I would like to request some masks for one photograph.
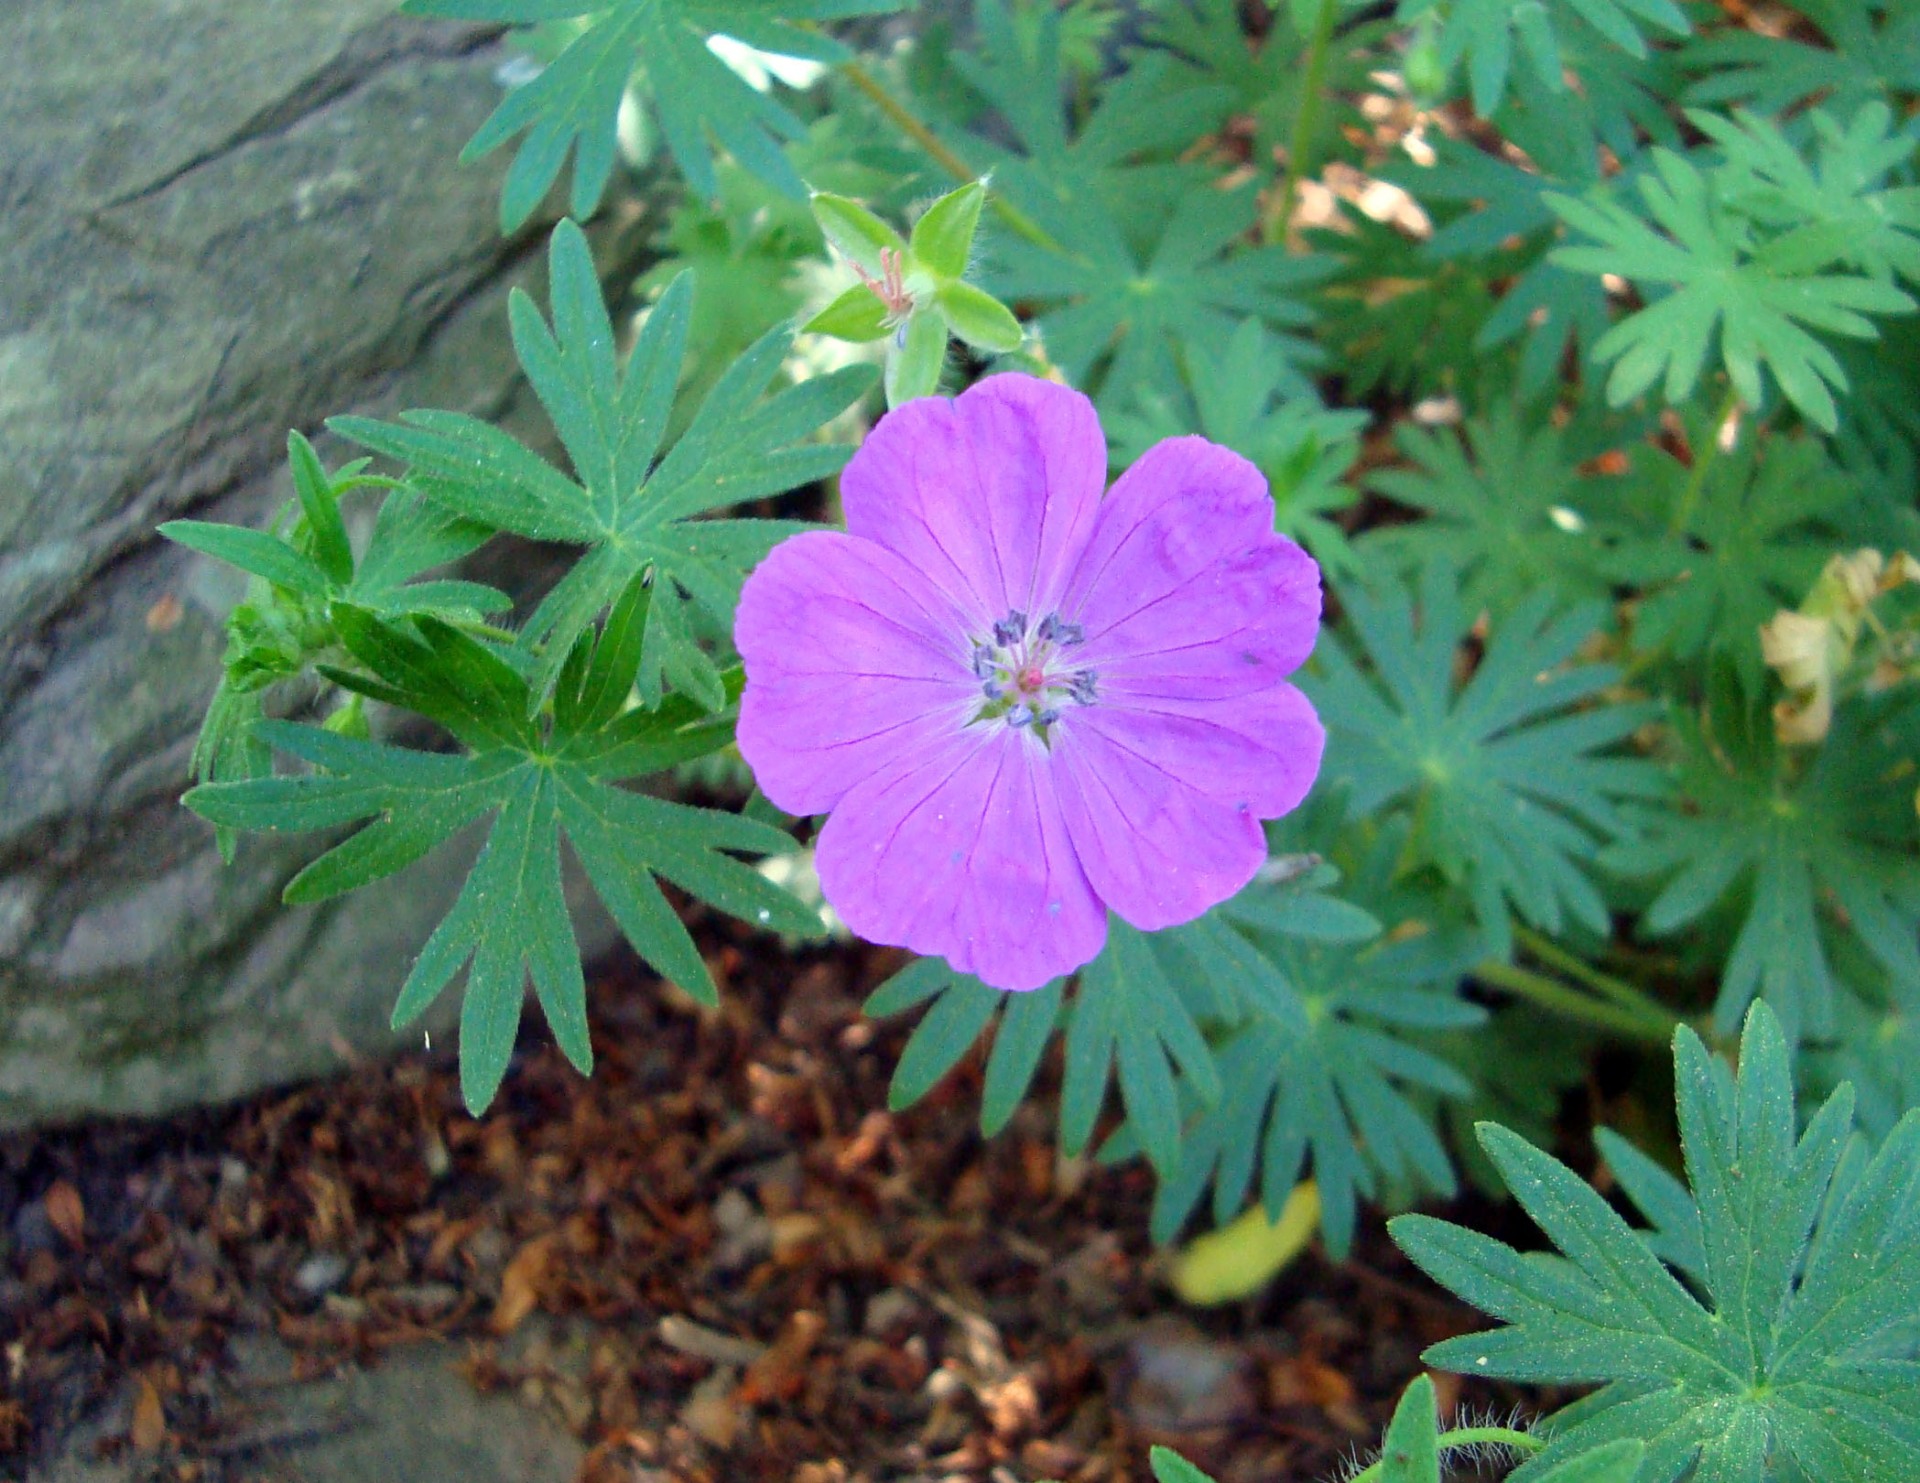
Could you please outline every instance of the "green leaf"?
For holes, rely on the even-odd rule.
[[[1640,589],[1630,638],[1636,652],[1689,664],[1730,662],[1752,694],[1760,690],[1764,672],[1756,631],[1782,607],[1794,605],[1806,591],[1835,546],[1830,524],[1861,494],[1857,485],[1830,462],[1819,439],[1747,434],[1703,468],[1700,462],[1717,436],[1711,413],[1695,406],[1680,413],[1692,459],[1686,463],[1666,448],[1650,442],[1630,447],[1624,476],[1590,481],[1587,510],[1611,529],[1610,549],[1600,567],[1616,581]]]
[[[1308,51],[1320,0],[1300,0],[1288,7],[1272,7],[1269,27],[1257,41],[1250,39],[1235,0],[1157,0],[1145,7],[1144,39],[1189,63],[1191,80],[1228,91],[1223,114],[1252,121],[1252,159],[1260,168],[1270,168],[1276,147],[1288,147],[1308,80]],[[1366,128],[1354,101],[1369,90],[1368,74],[1386,65],[1389,22],[1383,18],[1355,22],[1344,15],[1322,59],[1321,91],[1308,115],[1307,147],[1314,161],[1346,156],[1349,148],[1344,130]],[[1349,13],[1354,7],[1341,2],[1338,9]]]
[[[864,284],[856,284],[843,292],[802,327],[801,333],[818,333],[857,343],[866,343],[883,338],[889,331],[887,308],[877,295]]]
[[[871,368],[850,367],[760,399],[786,353],[791,332],[783,327],[761,338],[720,378],[677,442],[660,457],[680,371],[691,296],[691,282],[678,278],[651,311],[624,371],[615,365],[612,330],[583,232],[562,221],[550,245],[551,325],[517,292],[510,308],[516,351],[569,456],[574,477],[565,476],[506,433],[461,413],[409,412],[397,423],[339,417],[330,425],[367,448],[407,462],[408,480],[449,513],[533,538],[587,546],[574,568],[544,599],[521,631],[522,647],[533,661],[532,709],[544,702],[576,640],[637,576],[648,574],[657,594],[648,616],[649,659],[641,678],[651,704],[663,674],[713,700],[712,670],[683,621],[678,587],[721,628],[728,628],[744,573],[791,527],[768,521],[695,519],[726,505],[764,497],[831,474],[844,464],[848,449],[800,441],[855,400],[871,382]]]
[[[1649,715],[1638,705],[1595,703],[1617,677],[1606,665],[1568,665],[1601,618],[1594,606],[1561,611],[1551,588],[1541,588],[1496,625],[1475,671],[1463,682],[1455,682],[1455,653],[1475,619],[1449,570],[1432,565],[1421,574],[1417,593],[1389,584],[1373,592],[1350,586],[1340,596],[1373,673],[1362,672],[1347,642],[1323,640],[1304,685],[1330,732],[1321,785],[1346,784],[1353,813],[1367,816],[1401,800],[1413,806],[1417,827],[1408,858],[1433,867],[1464,890],[1496,957],[1510,953],[1510,913],[1552,935],[1574,922],[1605,936],[1612,918],[1587,869],[1602,840],[1625,832],[1621,801],[1659,792],[1658,770],[1615,750]]]
[[[1487,610],[1497,621],[1514,611],[1529,596],[1546,586],[1569,598],[1591,600],[1605,596],[1603,531],[1592,522],[1592,482],[1581,477],[1562,431],[1548,423],[1531,423],[1514,403],[1503,400],[1459,431],[1422,429],[1410,420],[1396,427],[1394,444],[1415,467],[1389,467],[1371,474],[1367,487],[1425,515],[1417,521],[1384,524],[1361,539],[1357,548],[1362,557],[1405,573],[1438,561],[1462,574],[1462,601],[1469,611]]]
[[[1156,1445],[1150,1448],[1149,1461],[1156,1483],[1213,1483],[1212,1479],[1192,1464],[1166,1447]]]
[[[1549,196],[1547,201],[1568,226],[1599,245],[1562,247],[1552,256],[1562,266],[1597,274],[1614,273],[1665,293],[1614,326],[1594,347],[1595,358],[1613,363],[1607,384],[1608,399],[1619,406],[1664,379],[1664,395],[1675,404],[1691,396],[1714,349],[1734,388],[1749,406],[1761,403],[1763,367],[1802,414],[1830,433],[1839,420],[1831,391],[1846,389],[1846,377],[1834,354],[1812,331],[1866,339],[1877,333],[1868,314],[1896,314],[1913,308],[1912,298],[1880,279],[1824,269],[1821,264],[1770,253],[1779,235],[1756,229],[1756,219],[1728,209],[1724,186],[1677,153],[1655,148],[1652,170],[1636,182],[1651,222],[1609,198]]]
[[[941,285],[935,295],[935,306],[952,334],[975,348],[1003,355],[1018,350],[1023,340],[1022,328],[1013,313],[992,296],[971,284],[956,280]]]
[[[810,197],[810,207],[815,220],[829,243],[870,278],[879,279],[884,276],[883,252],[905,255],[906,245],[895,230],[858,202],[845,197],[816,191]]]
[[[1539,1475],[1539,1483],[1636,1483],[1646,1451],[1645,1444],[1634,1438],[1620,1438],[1602,1444],[1587,1452],[1566,1458]]]
[[[547,0],[408,0],[404,8],[414,14],[525,24],[575,17],[586,18],[563,50],[532,79],[509,92],[463,150],[463,160],[483,156],[520,134],[526,135],[507,178],[501,202],[501,229],[513,232],[527,221],[560,173],[570,149],[574,155],[570,213],[584,220],[598,205],[616,159],[619,109],[631,88],[650,100],[667,146],[695,193],[710,198],[718,192],[709,135],[748,169],[798,198],[805,188],[781,151],[780,142],[800,137],[805,127],[790,110],[737,75],[706,44],[717,33],[774,53],[830,61],[843,60],[849,53],[814,26],[834,20],[898,9],[899,0]]]
[[[1041,220],[1062,246],[1056,251],[1017,238],[1000,244],[1001,267],[987,281],[998,297],[1041,304],[1038,322],[1048,354],[1076,384],[1092,387],[1102,404],[1123,409],[1150,387],[1169,384],[1180,368],[1214,354],[1248,317],[1277,328],[1304,326],[1312,316],[1295,294],[1325,276],[1329,264],[1275,247],[1233,248],[1255,220],[1252,189],[1225,191],[1199,184],[1145,222],[1125,219],[1096,200],[1082,201],[1074,212],[1050,211]],[[1296,361],[1312,360],[1311,348],[1283,338],[1279,341]],[[1136,246],[1128,229],[1146,238]]]
[[[1920,186],[1890,184],[1889,176],[1911,179],[1906,167],[1920,143],[1912,134],[1894,130],[1890,108],[1878,101],[1862,106],[1844,127],[1823,109],[1807,116],[1818,141],[1818,160],[1810,162],[1777,126],[1744,111],[1736,111],[1732,121],[1698,110],[1689,110],[1689,121],[1720,145],[1729,165],[1722,190],[1743,211],[1782,235],[1768,247],[1769,261],[1816,269],[1838,263],[1883,281],[1897,276],[1920,283]]]
[[[275,585],[306,596],[325,597],[330,587],[329,577],[314,560],[277,537],[242,527],[192,520],[174,520],[158,526],[158,532],[169,540],[262,578]]]
[[[1557,232],[1557,221],[1547,201],[1548,194],[1585,191],[1601,181],[1598,149],[1569,150],[1557,174],[1547,147],[1565,126],[1569,95],[1557,93],[1544,130],[1525,130],[1516,119],[1505,123],[1550,161],[1530,170],[1460,141],[1433,139],[1435,157],[1429,165],[1400,164],[1382,169],[1382,177],[1409,190],[1439,222],[1431,238],[1415,250],[1416,258],[1449,263],[1471,260],[1480,277],[1508,280],[1497,304],[1476,325],[1469,352],[1481,354],[1516,341],[1524,342],[1516,380],[1519,390],[1530,397],[1559,382],[1569,343],[1582,358],[1609,328],[1608,300],[1599,280],[1558,266],[1546,252]],[[1624,156],[1623,175],[1637,170],[1637,121],[1629,119],[1616,149]]]
[[[1002,117],[1018,149],[1007,149],[1000,140],[970,136],[964,141],[968,155],[994,159],[994,186],[1026,211],[1044,213],[1049,232],[1055,223],[1088,208],[1123,216],[1139,213],[1148,203],[1142,193],[1196,183],[1201,172],[1141,161],[1170,161],[1221,124],[1233,110],[1229,88],[1198,82],[1173,57],[1152,51],[1131,51],[1125,69],[1099,91],[1095,108],[1080,110],[1072,100],[1084,94],[1069,77],[1064,56],[1066,16],[1053,6],[1010,7],[1004,0],[980,0],[973,8],[976,45],[951,57],[954,67]]]
[[[333,482],[308,441],[296,430],[288,434],[288,451],[293,480],[313,547],[314,560],[330,582],[344,584],[353,580],[354,560]]]
[[[1862,702],[1840,708],[1827,742],[1804,761],[1781,754],[1765,709],[1738,696],[1704,716],[1684,712],[1673,717],[1673,786],[1680,804],[1636,812],[1637,837],[1614,844],[1602,858],[1609,870],[1661,883],[1639,922],[1644,934],[1699,942],[1705,928],[1723,970],[1715,1022],[1730,1030],[1756,995],[1766,1000],[1794,1038],[1831,1034],[1840,987],[1833,968],[1834,951],[1849,938],[1907,992],[1920,992],[1920,839],[1908,787],[1898,780],[1903,751],[1883,725],[1884,709]]]
[[[990,1137],[1003,1128],[1025,1095],[1058,1020],[1062,1001],[1060,980],[1026,994],[992,990],[969,975],[957,973],[941,960],[921,957],[871,995],[863,1011],[873,1018],[887,1017],[931,1003],[903,1051],[889,1089],[889,1105],[901,1111],[923,1098],[973,1048],[984,1028],[1003,1010],[988,1061],[980,1121],[983,1134]]]
[[[1682,51],[1683,66],[1700,75],[1687,91],[1687,101],[1712,104],[1741,103],[1767,115],[1788,113],[1815,96],[1830,107],[1847,110],[1872,100],[1890,101],[1920,92],[1920,16],[1901,0],[1800,0],[1793,9],[1818,29],[1821,44],[1796,32],[1783,37],[1731,25],[1699,38]]]
[[[1062,1149],[1070,1155],[1084,1150],[1094,1129],[1112,1070],[1115,1066],[1130,1125],[1155,1168],[1165,1174],[1179,1157],[1181,1110],[1174,1080],[1174,1063],[1202,1104],[1218,1100],[1221,1084],[1210,1049],[1144,935],[1112,916],[1105,950],[1082,974],[1065,1035],[1065,1068],[1060,1107]]]
[[[897,407],[911,400],[937,393],[947,347],[947,325],[941,315],[933,309],[921,308],[913,311],[896,332],[887,354],[884,381],[888,407]]]
[[[302,831],[368,821],[297,875],[285,890],[288,901],[317,901],[385,879],[480,819],[490,819],[486,842],[455,903],[430,937],[400,992],[393,1021],[402,1026],[422,1013],[464,963],[472,965],[462,1012],[462,1095],[476,1114],[493,1098],[512,1052],[528,977],[561,1049],[584,1071],[592,1063],[579,956],[561,886],[560,840],[567,838],[599,896],[638,952],[681,986],[711,1002],[715,992],[698,950],[658,889],[661,877],[715,907],[774,930],[805,936],[818,932],[817,915],[728,852],[774,853],[791,847],[787,835],[737,816],[679,805],[626,790],[619,782],[715,750],[731,739],[731,719],[711,719],[686,701],[669,701],[654,712],[623,709],[632,688],[647,595],[637,582],[624,593],[598,635],[582,635],[550,717],[530,719],[529,682],[496,651],[431,616],[397,627],[362,609],[338,608],[341,638],[371,689],[446,726],[465,746],[458,754],[423,753],[281,721],[260,723],[258,737],[312,766],[310,773],[205,784],[186,795],[188,806],[223,827]]]
[[[908,244],[911,257],[916,265],[947,279],[958,279],[965,275],[971,256],[973,242],[987,194],[985,181],[974,181],[938,198],[914,224]]]
[[[952,986],[940,996],[916,1028],[903,1051],[889,1089],[889,1106],[897,1112],[916,1104],[970,1050],[1000,1006],[1003,994],[966,976],[956,975]]]
[[[1160,934],[1153,943],[1168,975],[1180,983],[1213,984],[1229,995],[1232,1012],[1208,1016],[1220,1029],[1215,1056],[1219,1096],[1204,1084],[1182,1086],[1183,1132],[1177,1165],[1163,1170],[1150,1225],[1156,1242],[1174,1238],[1212,1185],[1212,1220],[1223,1225],[1245,1205],[1258,1170],[1260,1197],[1270,1220],[1276,1218],[1310,1158],[1320,1193],[1323,1235],[1336,1256],[1351,1245],[1358,1199],[1391,1187],[1453,1192],[1452,1167],[1420,1100],[1464,1096],[1466,1081],[1420,1044],[1438,1031],[1477,1026],[1485,1011],[1454,996],[1459,978],[1415,943],[1379,945],[1377,921],[1349,922],[1350,911],[1290,910],[1287,895],[1255,888],[1196,923]],[[1145,1142],[1129,1101],[1129,1122],[1101,1153],[1116,1158]],[[1300,901],[1326,901],[1306,892]]]
[[[1437,0],[1402,0],[1395,18],[1404,24],[1432,12],[1444,17],[1437,40],[1438,65],[1449,70],[1464,58],[1475,111],[1490,117],[1506,94],[1516,35],[1533,73],[1544,88],[1565,91],[1559,29],[1575,17],[1603,35],[1612,45],[1637,56],[1646,54],[1645,29],[1654,27],[1675,35],[1686,35],[1690,28],[1684,12],[1671,0],[1497,0],[1455,0],[1444,6]]]
[[[1004,1126],[1028,1088],[1053,1031],[1064,1018],[1065,1078],[1061,1101],[1061,1148],[1074,1154],[1087,1147],[1111,1081],[1116,1077],[1128,1115],[1143,1131],[1139,1141],[1164,1168],[1176,1157],[1180,1138],[1180,1095],[1175,1084],[1176,1065],[1189,1095],[1204,1102],[1220,1093],[1212,1057],[1190,1010],[1143,934],[1112,917],[1104,953],[1083,971],[1072,1000],[1064,1006],[1060,982],[1026,995],[992,990],[936,960],[920,959],[876,992],[865,1008],[871,1016],[889,1015],[930,1003],[898,1063],[888,1100],[897,1111],[919,1100],[968,1053],[998,1012],[1001,1016],[988,1062],[981,1121],[989,1135]]]
[[[1347,213],[1349,232],[1340,234],[1343,270],[1320,294],[1317,338],[1340,368],[1348,400],[1384,390],[1411,401],[1449,394],[1472,402],[1497,366],[1478,352],[1499,309],[1489,280],[1511,276],[1522,264],[1517,254],[1504,254],[1491,261],[1471,264],[1440,260],[1391,224],[1376,222],[1362,213]]]
[[[1423,1373],[1409,1385],[1397,1404],[1384,1437],[1379,1465],[1378,1483],[1437,1483],[1440,1467],[1435,1395],[1431,1379]]]
[[[1426,1216],[1403,1216],[1390,1224],[1395,1239],[1429,1275],[1508,1326],[1443,1342],[1427,1351],[1425,1361],[1476,1375],[1606,1388],[1556,1416],[1547,1446],[1511,1476],[1514,1483],[1585,1475],[1554,1471],[1611,1445],[1620,1454],[1587,1464],[1644,1483],[1673,1483],[1679,1479],[1846,1478],[1851,1483],[1896,1483],[1920,1473],[1920,1365],[1913,1357],[1910,1317],[1920,1297],[1920,1112],[1905,1118],[1874,1157],[1844,1157],[1852,1099],[1843,1091],[1827,1102],[1798,1140],[1786,1044],[1770,1011],[1758,1004],[1748,1015],[1736,1078],[1685,1028],[1676,1036],[1675,1063],[1682,1140],[1703,1253],[1698,1293],[1681,1281],[1606,1201],[1562,1164],[1495,1125],[1484,1125],[1481,1139],[1520,1203],[1562,1254],[1525,1256],[1502,1243]],[[1646,1450],[1636,1473],[1624,1474],[1624,1457],[1637,1444]]]

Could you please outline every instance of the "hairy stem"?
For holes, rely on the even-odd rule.
[[[1529,1433],[1499,1426],[1463,1427],[1443,1433],[1437,1439],[1438,1451],[1462,1450],[1478,1446],[1503,1447],[1526,1453],[1538,1451],[1544,1444],[1542,1439]],[[1353,1476],[1349,1483],[1375,1483],[1381,1477],[1385,1459],[1374,1463]]]
[[[1311,141],[1323,99],[1324,83],[1338,0],[1320,0],[1309,44],[1300,100],[1289,137],[1287,166],[1277,206],[1268,219],[1265,234],[1269,242],[1284,242],[1300,186],[1300,182],[1309,174]]]
[[[1683,535],[1695,511],[1707,477],[1721,454],[1722,436],[1729,420],[1739,408],[1738,392],[1730,385],[1714,416],[1705,449],[1695,449],[1690,475],[1674,507],[1669,524],[1669,533],[1674,536]]]
[[[962,185],[980,179],[980,173],[972,168],[857,60],[840,64],[840,73],[901,131]],[[1011,230],[1041,248],[1064,254],[1066,250],[1047,232],[998,192],[989,194],[989,203]]]
[[[1681,1021],[1655,1005],[1646,1010],[1631,1009],[1587,995],[1556,979],[1491,958],[1473,967],[1473,976],[1552,1013],[1631,1039],[1665,1047]]]

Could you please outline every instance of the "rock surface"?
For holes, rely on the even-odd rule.
[[[554,1424],[543,1411],[506,1396],[481,1395],[460,1373],[461,1349],[451,1344],[425,1343],[389,1350],[372,1370],[351,1369],[334,1378],[296,1383],[277,1345],[269,1340],[244,1345],[236,1382],[252,1387],[248,1404],[234,1409],[247,1423],[237,1426],[231,1449],[245,1476],[260,1483],[361,1483],[388,1479],[400,1483],[572,1483],[583,1459],[581,1444]],[[149,1460],[136,1455],[102,1458],[99,1441],[126,1436],[130,1396],[67,1439],[58,1454],[29,1476],[29,1483],[138,1483],[154,1473]]]
[[[403,971],[458,880],[452,863],[414,868],[401,889],[362,894],[324,909],[282,909],[277,892],[313,842],[244,840],[236,866],[222,869],[208,829],[177,806],[199,717],[218,675],[223,616],[241,585],[230,572],[155,539],[152,527],[179,514],[263,524],[289,495],[283,439],[336,413],[440,405],[500,416],[516,397],[503,299],[511,281],[538,278],[538,235],[502,241],[494,217],[504,155],[463,168],[456,153],[498,99],[504,53],[490,31],[396,18],[392,0],[8,0],[0,15],[0,429],[0,1127],[99,1114],[154,1113],[340,1067],[393,1045],[385,1023]]]

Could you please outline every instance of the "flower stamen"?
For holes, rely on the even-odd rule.
[[[886,309],[889,323],[902,320],[914,309],[914,297],[905,287],[902,254],[897,248],[883,247],[878,251],[882,274],[877,278],[867,272],[856,263],[852,265],[855,272],[865,286],[879,298]]]
[[[990,638],[973,639],[970,654],[970,670],[981,683],[985,701],[975,721],[1005,720],[1012,728],[1031,728],[1046,742],[1049,728],[1061,719],[1066,700],[1085,707],[1097,698],[1097,673],[1089,668],[1070,668],[1062,663],[1062,651],[1084,643],[1084,627],[1062,620],[1057,611],[1046,614],[1035,627],[1021,610],[1013,610],[993,624]]]

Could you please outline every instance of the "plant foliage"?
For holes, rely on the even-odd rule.
[[[1862,1483],[1895,1483],[1920,1471],[1920,1375],[1910,1315],[1920,1295],[1920,1113],[1910,1113],[1873,1154],[1848,1137],[1852,1096],[1845,1088],[1826,1101],[1796,1141],[1795,1097],[1785,1041],[1770,1011],[1757,1005],[1746,1020],[1737,1078],[1687,1029],[1675,1039],[1675,1071],[1689,1188],[1637,1178],[1662,1236],[1651,1242],[1564,1165],[1496,1125],[1482,1125],[1481,1140],[1521,1205],[1553,1242],[1558,1254],[1524,1254],[1488,1237],[1424,1216],[1402,1216],[1391,1225],[1396,1240],[1434,1277],[1508,1326],[1446,1341],[1427,1351],[1428,1362],[1473,1373],[1604,1387],[1556,1416],[1548,1445],[1512,1477],[1531,1483],[1557,1463],[1603,1444],[1644,1443],[1638,1483],[1694,1478],[1850,1479]]]

